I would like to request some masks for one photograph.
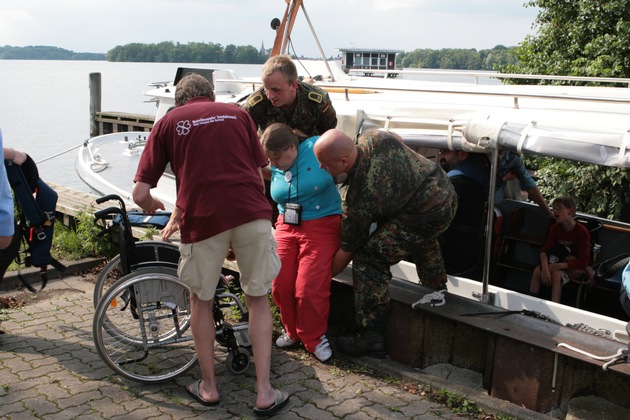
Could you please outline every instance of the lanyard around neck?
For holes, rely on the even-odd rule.
[[[295,170],[295,174],[293,174],[290,170],[285,173],[285,180],[287,181],[288,185],[287,199],[287,203],[290,202],[290,192],[293,180],[297,181],[296,182],[296,187],[295,185],[296,193],[296,203],[299,203],[298,191],[298,182],[299,160],[299,149],[298,151],[298,155],[296,156],[295,165],[296,169]],[[287,174],[292,174],[288,176],[287,175]]]

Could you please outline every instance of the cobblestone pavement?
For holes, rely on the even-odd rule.
[[[0,291],[0,296],[17,298],[24,305],[0,312],[0,327],[7,332],[0,336],[0,418],[15,419],[37,418],[54,419],[114,419],[118,418],[131,419],[163,418],[182,419],[198,417],[223,419],[254,417],[252,409],[255,401],[255,379],[253,366],[244,375],[234,375],[226,369],[224,352],[217,352],[216,361],[221,404],[217,407],[205,407],[194,401],[186,394],[184,386],[200,376],[198,366],[184,376],[161,384],[145,385],[120,378],[101,361],[92,340],[92,303],[93,275],[73,275],[60,280],[51,281],[45,290],[36,295],[11,291]],[[287,352],[274,349],[272,363],[272,385],[292,394],[289,404],[275,418],[408,419],[450,419],[471,418],[459,415],[419,394],[409,392],[391,376],[362,374],[366,366],[350,368],[347,361],[324,365],[302,350]]]

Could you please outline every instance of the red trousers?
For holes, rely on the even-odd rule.
[[[275,303],[279,307],[282,322],[287,333],[293,340],[303,343],[309,352],[313,352],[320,341],[320,337],[327,332],[330,304],[330,288],[332,277],[332,259],[339,247],[340,239],[341,216],[337,215],[327,216],[319,219],[304,221],[298,226],[284,224],[283,216],[279,215],[276,225],[275,238],[278,244],[277,251],[283,266],[273,283],[272,292]]]

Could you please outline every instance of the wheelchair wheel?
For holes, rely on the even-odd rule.
[[[95,312],[93,323],[93,338],[97,351],[104,362],[115,372],[128,379],[145,383],[155,383],[171,379],[186,372],[193,367],[197,360],[189,325],[190,309],[188,288],[181,283],[173,269],[155,268],[135,271],[114,283],[101,298]]]
[[[140,241],[135,244],[135,251],[138,263],[133,266],[132,270],[155,267],[174,268],[176,271],[179,257],[179,251],[177,246],[169,242],[153,241]],[[98,278],[95,284],[93,297],[95,309],[102,295],[118,280],[123,276],[123,270],[121,266],[121,256],[117,255],[105,265]]]
[[[236,355],[234,352],[230,352],[227,357],[226,361],[227,367],[229,371],[235,374],[241,374],[245,372],[249,366],[251,358],[250,354],[247,350],[243,348],[239,348]]]

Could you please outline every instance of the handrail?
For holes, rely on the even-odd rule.
[[[387,70],[373,69],[360,69],[350,69],[348,73],[364,73],[366,72],[378,74],[406,74],[429,75],[460,77],[473,77],[477,85],[479,78],[514,79],[558,80],[603,83],[618,83],[627,84],[630,89],[630,78],[599,77],[591,76],[569,76],[547,75],[503,73],[488,71],[472,71],[452,70],[430,69],[414,69],[408,68]]]
[[[353,84],[317,82],[317,86],[327,90],[347,89],[347,93],[362,90],[366,93],[377,93],[381,91],[425,93],[434,93],[466,95],[485,96],[510,97],[515,99],[515,108],[518,108],[518,98],[528,98],[558,100],[588,101],[595,102],[625,104],[630,103],[630,96],[626,98],[603,97],[560,94],[555,95],[551,94],[544,94],[513,92],[481,91],[477,90],[473,91],[464,89],[457,89],[452,85],[442,88],[419,88],[407,86],[402,87],[398,86],[381,86]],[[214,82],[226,82],[238,84],[251,84],[256,87],[257,82],[234,79],[219,79]],[[630,83],[630,79],[615,79],[620,81],[620,83]],[[524,85],[511,85],[515,87]],[[461,86],[467,86],[465,83]]]

